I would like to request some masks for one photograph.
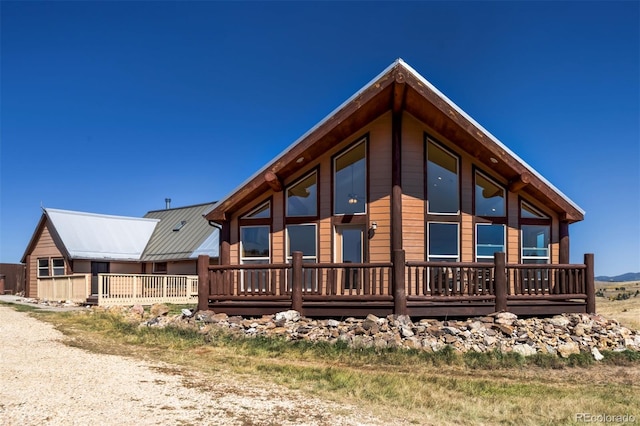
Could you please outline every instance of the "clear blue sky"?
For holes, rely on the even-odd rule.
[[[0,262],[19,262],[41,214],[40,206],[99,213],[136,216],[164,207],[164,197],[172,197],[174,207],[220,199],[328,114],[399,56],[586,211],[585,221],[571,226],[571,262],[582,262],[583,252],[595,252],[597,276],[640,271],[640,2],[381,2],[325,3],[265,2],[0,2],[1,28]]]

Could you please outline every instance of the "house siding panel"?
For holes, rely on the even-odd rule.
[[[420,261],[425,260],[425,235],[424,170],[424,141],[422,125],[411,115],[404,113],[403,118],[402,164],[403,207],[403,246],[407,260]]]
[[[27,297],[38,297],[37,290],[37,282],[38,260],[40,258],[59,258],[64,256],[56,244],[49,229],[50,223],[46,222],[30,256],[27,267],[28,271]],[[65,259],[65,273],[70,270],[69,266]]]

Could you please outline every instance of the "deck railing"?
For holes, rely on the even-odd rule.
[[[302,263],[300,274],[300,290],[307,298],[321,297],[325,298],[390,296],[391,263],[368,264],[360,263]],[[209,266],[209,297],[224,297],[228,300],[237,300],[258,297],[290,299],[293,292],[293,278],[294,264],[254,264],[215,266]]]
[[[407,271],[406,286],[407,299],[412,300],[426,299],[433,300],[452,300],[452,297],[458,300],[490,300],[495,299],[494,272],[494,263],[429,262],[406,262]]]
[[[42,299],[60,301],[71,301],[77,303],[82,303],[86,301],[87,297],[90,293],[91,279],[91,274],[77,274],[75,275],[65,275],[45,277],[39,277],[37,280],[37,292],[38,298]]]
[[[129,305],[139,304],[148,305],[156,303],[171,303],[182,304],[197,303],[198,297],[198,277],[186,275],[156,275],[134,274],[98,274],[98,306]]]
[[[374,303],[377,310],[389,309],[398,315],[410,312],[428,312],[428,307],[436,304],[441,307],[448,304],[464,306],[459,312],[472,312],[471,304],[482,304],[481,311],[503,311],[519,303],[520,311],[527,311],[523,304],[555,303],[574,304],[574,299],[580,299],[585,312],[595,312],[595,298],[593,266],[593,255],[587,253],[584,265],[562,265],[506,264],[504,253],[496,253],[492,263],[431,262],[405,261],[404,251],[398,250],[393,253],[393,263],[303,263],[301,252],[293,252],[292,263],[280,264],[224,265],[210,266],[207,256],[201,256],[198,261],[200,276],[198,309],[209,309],[211,301],[218,309],[231,306],[234,312],[242,312],[242,306],[250,308],[252,312],[260,312],[260,302],[277,301],[279,307],[285,306],[303,312],[305,306],[312,306],[318,313],[318,303],[344,302],[353,304]],[[349,312],[343,303],[343,312]]]

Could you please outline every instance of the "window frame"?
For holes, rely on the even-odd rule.
[[[50,258],[38,258],[37,261],[37,276],[38,278],[43,277],[49,277],[53,275],[51,275],[50,266]],[[41,263],[42,261],[46,262],[46,266],[42,266]],[[46,274],[41,274],[41,272],[46,269]]]
[[[506,253],[507,245],[507,229],[506,225],[502,223],[483,222],[475,223],[474,241],[475,255],[475,261],[480,263],[484,261],[491,263],[494,259],[494,255],[479,255],[478,252],[479,243],[478,239],[479,233],[479,227],[486,226],[490,226],[501,227],[502,231],[502,250],[498,251]]]
[[[51,269],[51,276],[64,276],[66,271],[65,263],[64,258],[51,258],[51,263],[50,261]],[[61,263],[61,265],[56,265],[56,261]],[[62,273],[57,273],[57,272],[61,272]]]
[[[168,272],[168,262],[164,261],[166,262],[153,262],[152,266],[152,270],[153,274],[159,274],[166,275]]]
[[[303,263],[318,263],[319,249],[318,224],[314,222],[309,223],[290,223],[285,225],[285,246],[286,262],[291,264],[293,259],[291,249],[289,228],[294,227],[313,226],[314,230],[314,240],[315,254],[312,256],[303,254],[302,259]],[[306,285],[302,288],[308,291],[316,291],[318,287],[317,269],[310,269],[311,272],[309,276],[305,270],[303,280]],[[291,278],[288,273],[287,279],[290,280]],[[306,281],[308,277],[310,281]]]
[[[426,222],[426,241],[427,241],[425,253],[426,259],[429,262],[438,262],[443,261],[460,262],[461,252],[461,243],[460,239],[461,235],[461,227],[459,222],[430,220]],[[431,233],[431,225],[435,225],[447,225],[451,226],[455,225],[456,229],[456,239],[457,253],[455,257],[452,255],[432,254]],[[432,258],[439,258],[433,261]]]
[[[553,233],[552,218],[541,209],[537,207],[532,203],[520,197],[519,202],[518,217],[519,215],[519,236],[520,240],[519,244],[520,248],[519,253],[521,263],[526,264],[541,264],[537,260],[541,260],[546,261],[542,264],[552,264],[552,249]],[[546,248],[547,252],[546,256],[525,256],[524,253],[525,249],[524,244],[524,235],[523,231],[525,226],[544,226],[548,233],[548,243]],[[522,217],[523,206],[527,206],[528,209],[531,210],[540,216],[536,218],[526,217]]]
[[[505,185],[500,183],[489,175],[479,169],[474,167],[473,174],[473,212],[475,217],[485,218],[493,222],[498,221],[501,223],[506,223],[508,212],[508,191]],[[478,187],[477,179],[478,175],[503,190],[503,214],[499,215],[487,215],[478,213],[478,201],[476,196]]]
[[[424,189],[425,187],[424,198],[426,206],[425,208],[427,216],[438,216],[459,217],[461,213],[461,206],[462,202],[461,191],[461,157],[456,153],[448,148],[436,139],[425,133],[424,138],[425,143],[424,144]],[[429,200],[429,148],[429,144],[431,144],[435,147],[456,160],[456,176],[457,180],[456,184],[457,196],[457,212],[441,212],[431,211],[431,204]]]
[[[368,213],[369,189],[369,163],[368,165],[369,157],[369,144],[368,135],[365,135],[354,142],[333,156],[332,157],[332,194],[331,198],[332,202],[331,209],[333,216],[341,217],[348,216],[366,216]],[[337,181],[336,177],[337,173],[337,160],[342,157],[360,146],[360,145],[364,145],[364,173],[364,178],[363,211],[359,212],[345,213],[337,213],[336,206],[337,208]]]
[[[317,167],[295,180],[286,187],[284,193],[284,210],[287,223],[301,223],[313,220],[317,220],[319,216],[320,204],[319,172]],[[315,215],[289,215],[289,198],[288,191],[312,175],[315,175],[315,185],[316,189],[315,204]]]

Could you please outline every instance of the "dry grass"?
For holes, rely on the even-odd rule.
[[[628,414],[640,419],[640,365],[637,361],[625,367],[603,364],[582,368],[555,365],[555,369],[532,367],[515,362],[512,366],[470,368],[456,355],[427,358],[419,354],[375,356],[350,350],[332,353],[332,347],[325,347],[326,355],[316,349],[268,342],[248,343],[220,337],[208,342],[196,333],[187,331],[139,329],[108,315],[36,313],[42,318],[53,323],[68,336],[70,344],[97,352],[116,354],[169,363],[176,366],[175,373],[184,376],[189,385],[208,389],[206,376],[232,375],[248,382],[277,383],[340,404],[344,401],[359,405],[364,413],[371,413],[392,423],[436,425],[508,424],[527,425],[552,424],[574,424],[578,413],[621,415]],[[205,380],[193,378],[196,371]]]
[[[617,319],[621,324],[633,329],[640,330],[640,282],[607,283],[601,282],[596,282],[596,291],[601,291],[604,297],[596,297],[596,309],[598,313],[608,317]],[[617,300],[618,296],[625,293],[631,296],[625,300]],[[635,296],[637,291],[639,296]]]

